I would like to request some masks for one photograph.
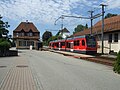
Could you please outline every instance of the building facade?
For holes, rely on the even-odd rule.
[[[104,48],[103,46],[104,53],[116,52],[120,51],[120,15],[116,16],[110,18],[104,19]],[[100,53],[101,53],[102,49],[102,41],[101,37],[102,25],[102,21],[97,22],[95,25],[94,25],[92,30],[92,34],[96,36],[97,40],[98,46],[97,52]],[[80,32],[74,34],[73,36],[78,36],[83,35],[90,34],[90,28],[85,30],[84,30]]]
[[[40,37],[40,33],[33,23],[31,22],[25,21],[27,22],[21,22],[18,26],[13,32],[13,38],[16,44],[16,48],[19,49],[29,49],[31,45],[33,48],[37,48],[37,44],[39,41]]]
[[[59,31],[59,32],[63,39],[64,38],[68,38],[66,37],[70,36],[70,32],[65,28]]]

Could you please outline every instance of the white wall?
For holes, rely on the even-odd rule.
[[[110,34],[104,34],[104,53],[109,53],[110,50],[114,50],[114,52],[118,52],[120,49],[120,32],[118,32],[118,42],[114,42],[114,33],[110,33],[112,34],[112,43],[108,43],[108,40],[109,36],[108,35]],[[96,52],[101,53],[102,49],[101,45],[102,47],[102,43],[100,39],[98,42],[98,45],[101,47],[97,49],[99,50]]]
[[[66,37],[70,36],[70,33],[68,33],[64,32],[62,36],[62,38],[66,38]]]

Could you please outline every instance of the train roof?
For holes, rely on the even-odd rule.
[[[49,41],[52,42],[60,42],[66,40],[71,40],[75,39],[84,38],[88,36],[90,36],[90,37],[94,35],[84,35],[82,36],[78,36],[70,38],[63,39],[59,40]]]

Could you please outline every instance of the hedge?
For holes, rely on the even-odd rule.
[[[115,60],[114,69],[113,67],[114,72],[118,73],[119,75],[120,73],[120,50],[117,55],[116,62]]]
[[[2,55],[3,57],[5,55],[6,51],[8,51],[10,47],[10,43],[6,40],[2,39],[0,39],[0,52]]]

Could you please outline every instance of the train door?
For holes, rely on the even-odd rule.
[[[61,50],[61,43],[59,41],[59,50]]]
[[[74,41],[70,42],[70,51],[74,52],[73,51],[75,50],[73,50],[74,42],[72,42]]]
[[[86,47],[85,49],[86,45],[85,39],[82,39],[81,42],[81,49],[82,51],[86,51]]]

